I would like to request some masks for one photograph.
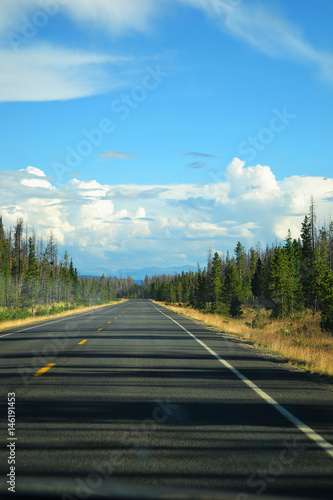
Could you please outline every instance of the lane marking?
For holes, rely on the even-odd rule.
[[[55,366],[55,363],[51,363],[49,364],[37,371],[34,375],[35,376],[39,376],[46,372],[47,371],[52,367]]]
[[[323,448],[332,459],[333,457],[333,445],[296,417],[290,412],[270,396],[261,389],[253,382],[245,376],[228,362],[221,357],[193,334],[175,320],[160,310],[153,304],[154,307],[162,314],[175,323],[195,340],[203,347],[224,366],[230,370],[241,380],[264,400],[271,405],[282,415],[309,438],[315,442],[319,446]]]
[[[103,328],[99,328],[98,331],[101,331],[102,329]]]
[[[111,321],[109,321],[108,324],[111,324]]]
[[[100,308],[94,310],[83,313],[76,314],[72,316],[68,316],[57,320],[53,320],[50,322],[46,323],[42,322],[38,324],[38,323],[33,326],[20,330],[9,333],[2,335],[0,335],[0,338],[19,333],[33,329],[50,325],[63,321],[67,320],[71,320],[90,314],[97,312],[106,308]],[[113,305],[109,306],[106,307],[112,307]],[[119,304],[114,304],[115,306]]]
[[[77,344],[79,345],[83,344],[88,341],[86,340],[88,339],[86,339],[81,341]]]

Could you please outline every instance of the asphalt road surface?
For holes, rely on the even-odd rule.
[[[0,456],[1,492],[5,491],[10,457],[15,455],[15,473],[16,489],[23,488],[33,476],[34,485],[57,484],[63,480],[73,485],[70,498],[88,498],[109,484],[128,484],[139,489],[142,485],[190,488],[237,492],[237,500],[246,500],[253,494],[313,498],[333,498],[333,394],[321,383],[304,373],[289,369],[283,362],[262,353],[227,335],[215,332],[195,322],[145,300],[132,300],[90,312],[0,333],[0,399],[1,407]],[[15,437],[8,434],[8,393],[15,393]]]

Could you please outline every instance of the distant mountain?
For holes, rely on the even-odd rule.
[[[155,275],[164,275],[162,274],[171,275],[178,274],[182,272],[194,271],[198,270],[196,266],[186,265],[184,266],[177,266],[164,268],[155,266],[147,267],[139,269],[124,268],[117,271],[116,274],[117,277],[124,277],[131,276],[135,280],[143,280],[147,274],[150,278]]]
[[[104,273],[106,277],[111,276],[115,276],[119,278],[125,278],[129,276],[136,282],[140,284],[141,280],[144,281],[146,274],[150,277],[157,275],[164,275],[162,274],[171,275],[181,273],[182,271],[186,272],[191,271],[196,271],[198,267],[190,265],[186,265],[182,266],[177,266],[164,268],[155,266],[140,268],[141,269],[128,268],[118,269],[117,271],[113,271],[109,269],[101,268],[97,268],[93,270],[89,273],[88,271],[82,271],[80,274],[85,277],[88,276],[96,277],[100,277]]]

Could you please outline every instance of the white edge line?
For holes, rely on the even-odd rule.
[[[178,325],[181,328],[195,340],[223,365],[230,370],[241,380],[264,400],[271,405],[282,415],[286,418],[296,427],[319,446],[323,448],[332,459],[333,457],[333,445],[296,417],[280,404],[256,385],[255,383],[250,380],[235,368],[228,362],[222,358],[214,351],[179,323],[159,309],[153,304],[154,307],[162,314]]]
[[[59,322],[70,319],[74,319],[77,317],[86,315],[100,310],[101,309],[105,309],[105,307],[100,307],[102,308],[94,309],[93,310],[83,313],[75,314],[74,312],[73,315],[69,315],[63,318],[57,320],[53,320],[47,323],[44,323],[43,319],[39,324],[39,322],[30,327],[20,330],[16,330],[13,332],[7,334],[1,335],[0,334],[0,338],[19,333],[36,328],[40,327],[45,326]],[[112,305],[106,307],[111,307],[114,305],[119,305],[117,304],[110,304]]]

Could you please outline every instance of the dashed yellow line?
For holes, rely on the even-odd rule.
[[[103,328],[99,328],[98,331],[101,331],[102,329]]]
[[[39,376],[46,372],[47,371],[52,367],[55,366],[55,363],[51,363],[37,371],[34,375],[35,376]]]
[[[81,341],[78,343],[78,345],[83,344],[88,340],[86,339]]]
[[[111,324],[111,321],[109,321],[108,324]]]

